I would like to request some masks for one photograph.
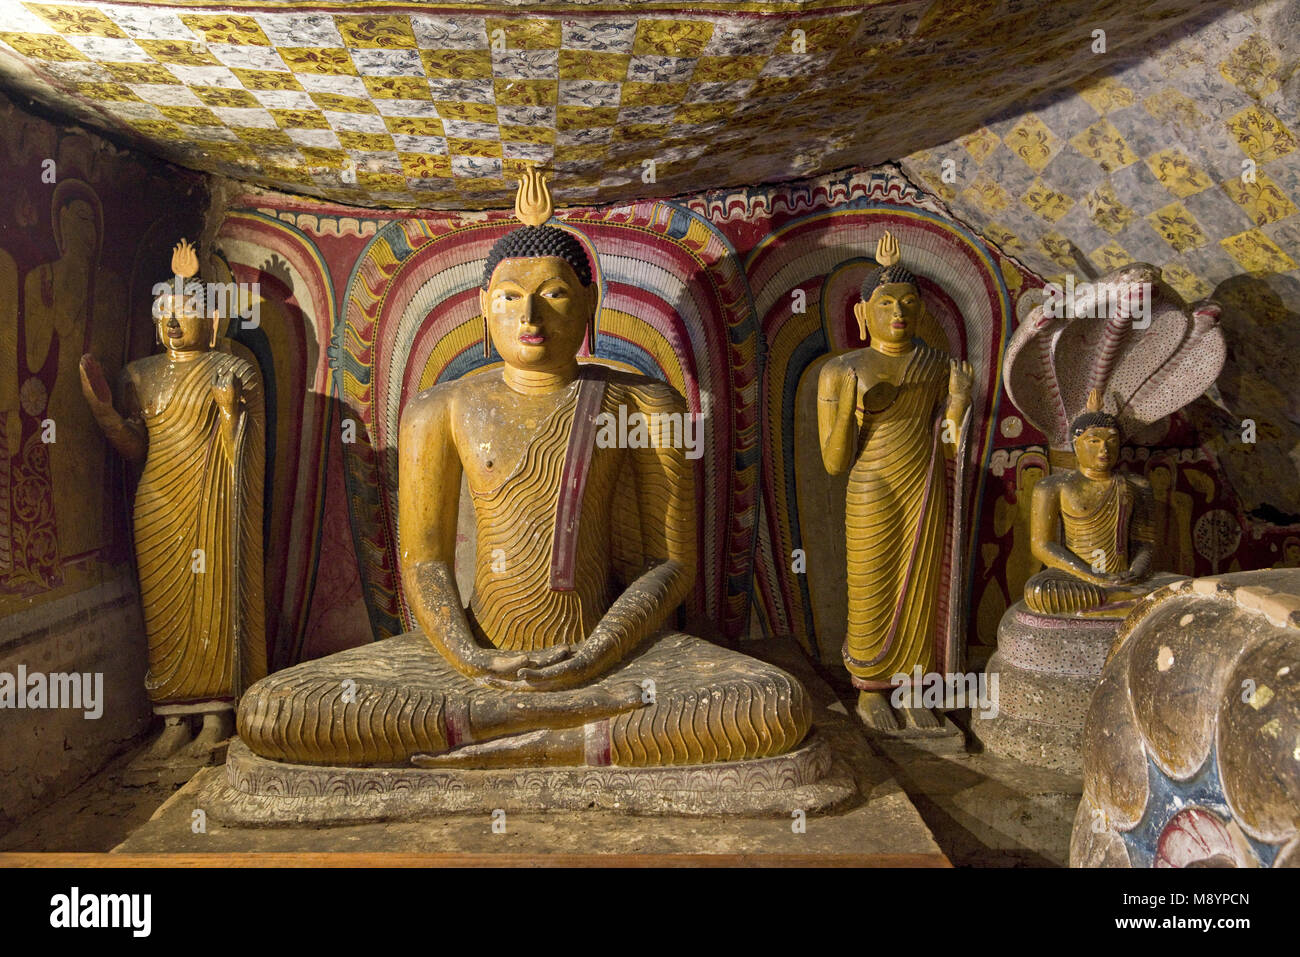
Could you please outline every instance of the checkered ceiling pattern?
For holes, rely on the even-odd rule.
[[[817,0],[801,2],[445,3],[290,2],[44,3],[0,2],[0,80],[61,112],[187,166],[257,185],[360,205],[473,209],[510,205],[513,167],[534,160],[551,170],[560,203],[603,203],[773,181],[894,158],[966,133],[1020,100],[1095,73],[1104,63],[1091,51],[1094,27],[1109,29],[1111,54],[1140,49],[1191,16],[1204,16],[1216,3],[1111,0],[1033,5],[1017,0],[929,0],[852,5]]]
[[[947,143],[903,158],[904,169],[1000,246],[1050,280],[1067,274],[1105,273],[1133,261],[1160,265],[1165,280],[1189,301],[1210,296],[1221,282],[1241,274],[1268,278],[1277,296],[1257,298],[1248,307],[1260,322],[1280,322],[1300,307],[1300,90],[1300,2],[1277,0],[1225,15],[1124,68],[1079,82]]]

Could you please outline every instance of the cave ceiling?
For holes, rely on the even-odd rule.
[[[413,2],[40,3],[0,1],[0,85],[59,114],[179,164],[257,186],[363,206],[473,209],[509,206],[518,164],[535,160],[551,171],[560,205],[609,203],[779,181],[906,157],[972,133],[1033,98],[1076,85],[1110,65],[1155,51],[1180,24],[1218,16],[1222,2],[1024,2],[1020,0],[929,0],[850,5],[830,2],[417,3]]]

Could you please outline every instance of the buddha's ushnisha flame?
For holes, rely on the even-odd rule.
[[[548,184],[542,175],[541,167],[536,164],[527,164],[522,169],[515,205],[516,216],[524,224],[530,226],[541,226],[551,218],[553,211],[553,203]]]
[[[890,231],[885,231],[883,235],[877,242],[875,256],[878,268],[868,274],[861,287],[861,299],[868,302],[877,289],[884,285],[895,283],[904,283],[916,286],[916,276],[901,264],[901,248],[897,238]]]
[[[897,264],[901,258],[901,250],[897,239],[887,230],[877,242],[876,253],[876,260],[879,265],[886,268]]]
[[[183,279],[192,278],[198,271],[198,261],[195,247],[183,238],[174,247],[171,262],[171,267],[174,274]]]

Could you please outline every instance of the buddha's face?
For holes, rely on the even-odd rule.
[[[154,313],[161,341],[173,352],[201,351],[210,347],[213,320],[201,315],[186,298],[167,294],[155,300]]]
[[[855,310],[862,336],[866,339],[868,332],[872,341],[900,344],[910,342],[915,335],[922,308],[922,302],[916,287],[910,283],[887,283],[876,288],[865,303],[860,302]]]
[[[1024,469],[1020,476],[1019,485],[1020,492],[1030,492],[1034,488],[1038,481],[1042,479],[1044,472],[1041,468],[1033,467],[1029,467]]]
[[[1163,466],[1159,466],[1150,471],[1148,478],[1154,492],[1158,495],[1168,490],[1171,484],[1171,478],[1169,469]]]
[[[1118,461],[1120,446],[1119,432],[1115,429],[1101,426],[1095,426],[1087,429],[1074,440],[1073,446],[1080,468],[1100,472],[1109,472]]]
[[[493,343],[506,365],[529,371],[557,371],[570,367],[582,343],[595,307],[594,286],[583,287],[569,262],[559,257],[529,257],[503,260],[495,269],[488,288],[480,292],[480,304],[486,316]]]
[[[92,253],[96,243],[96,228],[94,212],[89,204],[85,200],[77,199],[61,208],[58,212],[60,232],[60,254],[88,258]]]

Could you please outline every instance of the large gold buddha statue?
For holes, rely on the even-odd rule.
[[[665,383],[576,359],[596,314],[597,292],[587,254],[572,233],[544,223],[552,216],[549,190],[535,167],[523,173],[516,211],[526,225],[501,238],[489,255],[480,294],[485,336],[503,359],[502,369],[435,386],[417,395],[404,410],[399,437],[398,514],[402,583],[419,630],[277,672],[250,688],[241,701],[237,726],[243,742],[260,757],[307,764],[489,767],[613,765],[684,765],[781,755],[799,744],[810,727],[810,705],[799,682],[777,668],[670,629],[675,612],[697,575],[692,467],[681,447],[621,448],[594,442],[601,414],[685,414],[684,400]],[[477,535],[473,601],[465,609],[453,572],[462,475],[472,498]]]
[[[1119,458],[1121,436],[1117,417],[1102,410],[1102,395],[1095,389],[1089,396],[1087,407],[1070,425],[1078,470],[1057,472],[1039,481],[1033,492],[1030,535],[1032,552],[1046,567],[1027,581],[1024,598],[1027,608],[1041,614],[1123,619],[1138,600],[1175,576],[1151,576],[1154,539],[1154,503],[1151,487],[1145,480],[1114,470]]]
[[[201,760],[232,735],[234,705],[243,689],[266,674],[265,614],[262,529],[265,445],[264,396],[256,362],[246,348],[219,336],[219,316],[207,313],[181,285],[198,271],[195,248],[183,240],[175,247],[172,262],[177,288],[154,299],[156,333],[166,352],[129,363],[123,370],[119,413],[100,363],[89,353],[80,360],[82,391],[97,422],[114,448],[133,465],[144,465],[134,499],[134,545],[149,658],[146,686],[154,711],[165,718],[165,728],[144,759],[163,761],[180,752]],[[192,737],[189,721],[201,715],[202,728]]]
[[[843,660],[859,693],[857,713],[874,731],[939,731],[941,720],[925,708],[891,708],[891,691],[905,675],[910,683],[918,666],[923,676],[953,663],[941,661],[937,646],[948,626],[937,616],[947,525],[951,521],[944,458],[960,458],[972,384],[972,368],[924,342],[924,334],[934,323],[924,306],[913,274],[901,265],[898,242],[888,231],[877,244],[876,259],[882,268],[866,281],[854,313],[867,346],[835,356],[824,365],[818,379],[818,421],[823,465],[833,475],[849,470],[846,512],[848,614]]]

